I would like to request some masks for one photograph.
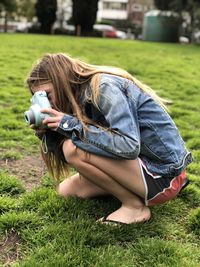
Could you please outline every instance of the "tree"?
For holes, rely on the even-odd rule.
[[[72,0],[73,6],[72,19],[76,28],[77,35],[80,30],[82,36],[87,36],[91,34],[93,30],[93,26],[96,20],[96,18],[98,7],[98,0]]]
[[[38,18],[39,23],[40,21],[40,25],[41,33],[47,34],[51,34],[52,32],[52,27],[54,23],[56,20],[57,2],[57,0],[38,0],[35,6],[36,10],[36,15]]]
[[[7,32],[7,29],[8,25],[7,27],[8,18],[12,13],[12,12],[16,11],[17,6],[16,4],[16,0],[0,0],[0,9],[1,13],[3,10],[4,14],[4,32]]]
[[[188,12],[190,16],[190,24],[189,28],[190,28],[191,39],[193,39],[193,36],[195,29],[200,27],[200,0],[167,0],[169,1],[161,0],[154,0],[154,2],[157,8],[161,10],[171,10],[175,11],[182,17],[183,12]]]
[[[20,16],[26,17],[29,21],[30,20],[34,17],[35,13],[34,4],[35,6],[35,0],[17,0],[17,15]]]
[[[167,0],[169,1],[161,0],[154,0],[154,2],[157,8],[161,10],[172,10],[178,12],[179,14],[184,11],[188,11],[190,14],[200,7],[200,0]]]
[[[174,0],[166,0],[168,1],[164,0],[154,0],[155,6],[160,10],[171,10],[170,6],[173,1]]]

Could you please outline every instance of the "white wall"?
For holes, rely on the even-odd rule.
[[[100,21],[103,19],[115,19],[124,20],[128,18],[128,12],[126,8],[126,10],[112,9],[105,9],[105,6],[106,4],[113,3],[122,3],[127,4],[128,2],[128,0],[100,0],[98,5],[97,20]],[[105,2],[105,5],[104,4]]]

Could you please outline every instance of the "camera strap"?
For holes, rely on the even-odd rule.
[[[46,135],[45,133],[42,137],[42,141],[41,145],[43,153],[46,154],[48,153],[48,148],[46,139]]]

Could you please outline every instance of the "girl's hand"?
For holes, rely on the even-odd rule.
[[[41,111],[42,113],[46,113],[52,116],[47,118],[42,122],[42,123],[52,130],[54,130],[55,131],[58,127],[60,123],[62,118],[64,115],[64,113],[63,113],[51,108],[47,109],[42,109]]]

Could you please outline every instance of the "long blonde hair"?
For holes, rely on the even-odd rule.
[[[78,59],[71,58],[71,57],[62,53],[58,53],[56,54],[47,54],[42,58],[36,62],[28,76],[26,82],[30,90],[37,86],[48,83],[52,83],[54,88],[56,101],[55,105],[57,110],[61,111],[67,114],[73,115],[77,117],[83,125],[83,127],[87,129],[87,124],[91,122],[90,118],[87,117],[82,110],[80,104],[80,99],[85,93],[85,89],[89,83],[92,91],[90,100],[98,109],[99,92],[100,78],[103,73],[115,75],[126,78],[134,83],[142,90],[149,95],[158,103],[163,107],[165,107],[164,102],[150,87],[141,82],[124,70],[117,68],[102,66],[91,65]],[[41,151],[44,160],[50,173],[57,179],[62,175],[64,175],[66,170],[68,169],[67,165],[62,162],[59,158],[58,153],[49,153],[45,154]]]

